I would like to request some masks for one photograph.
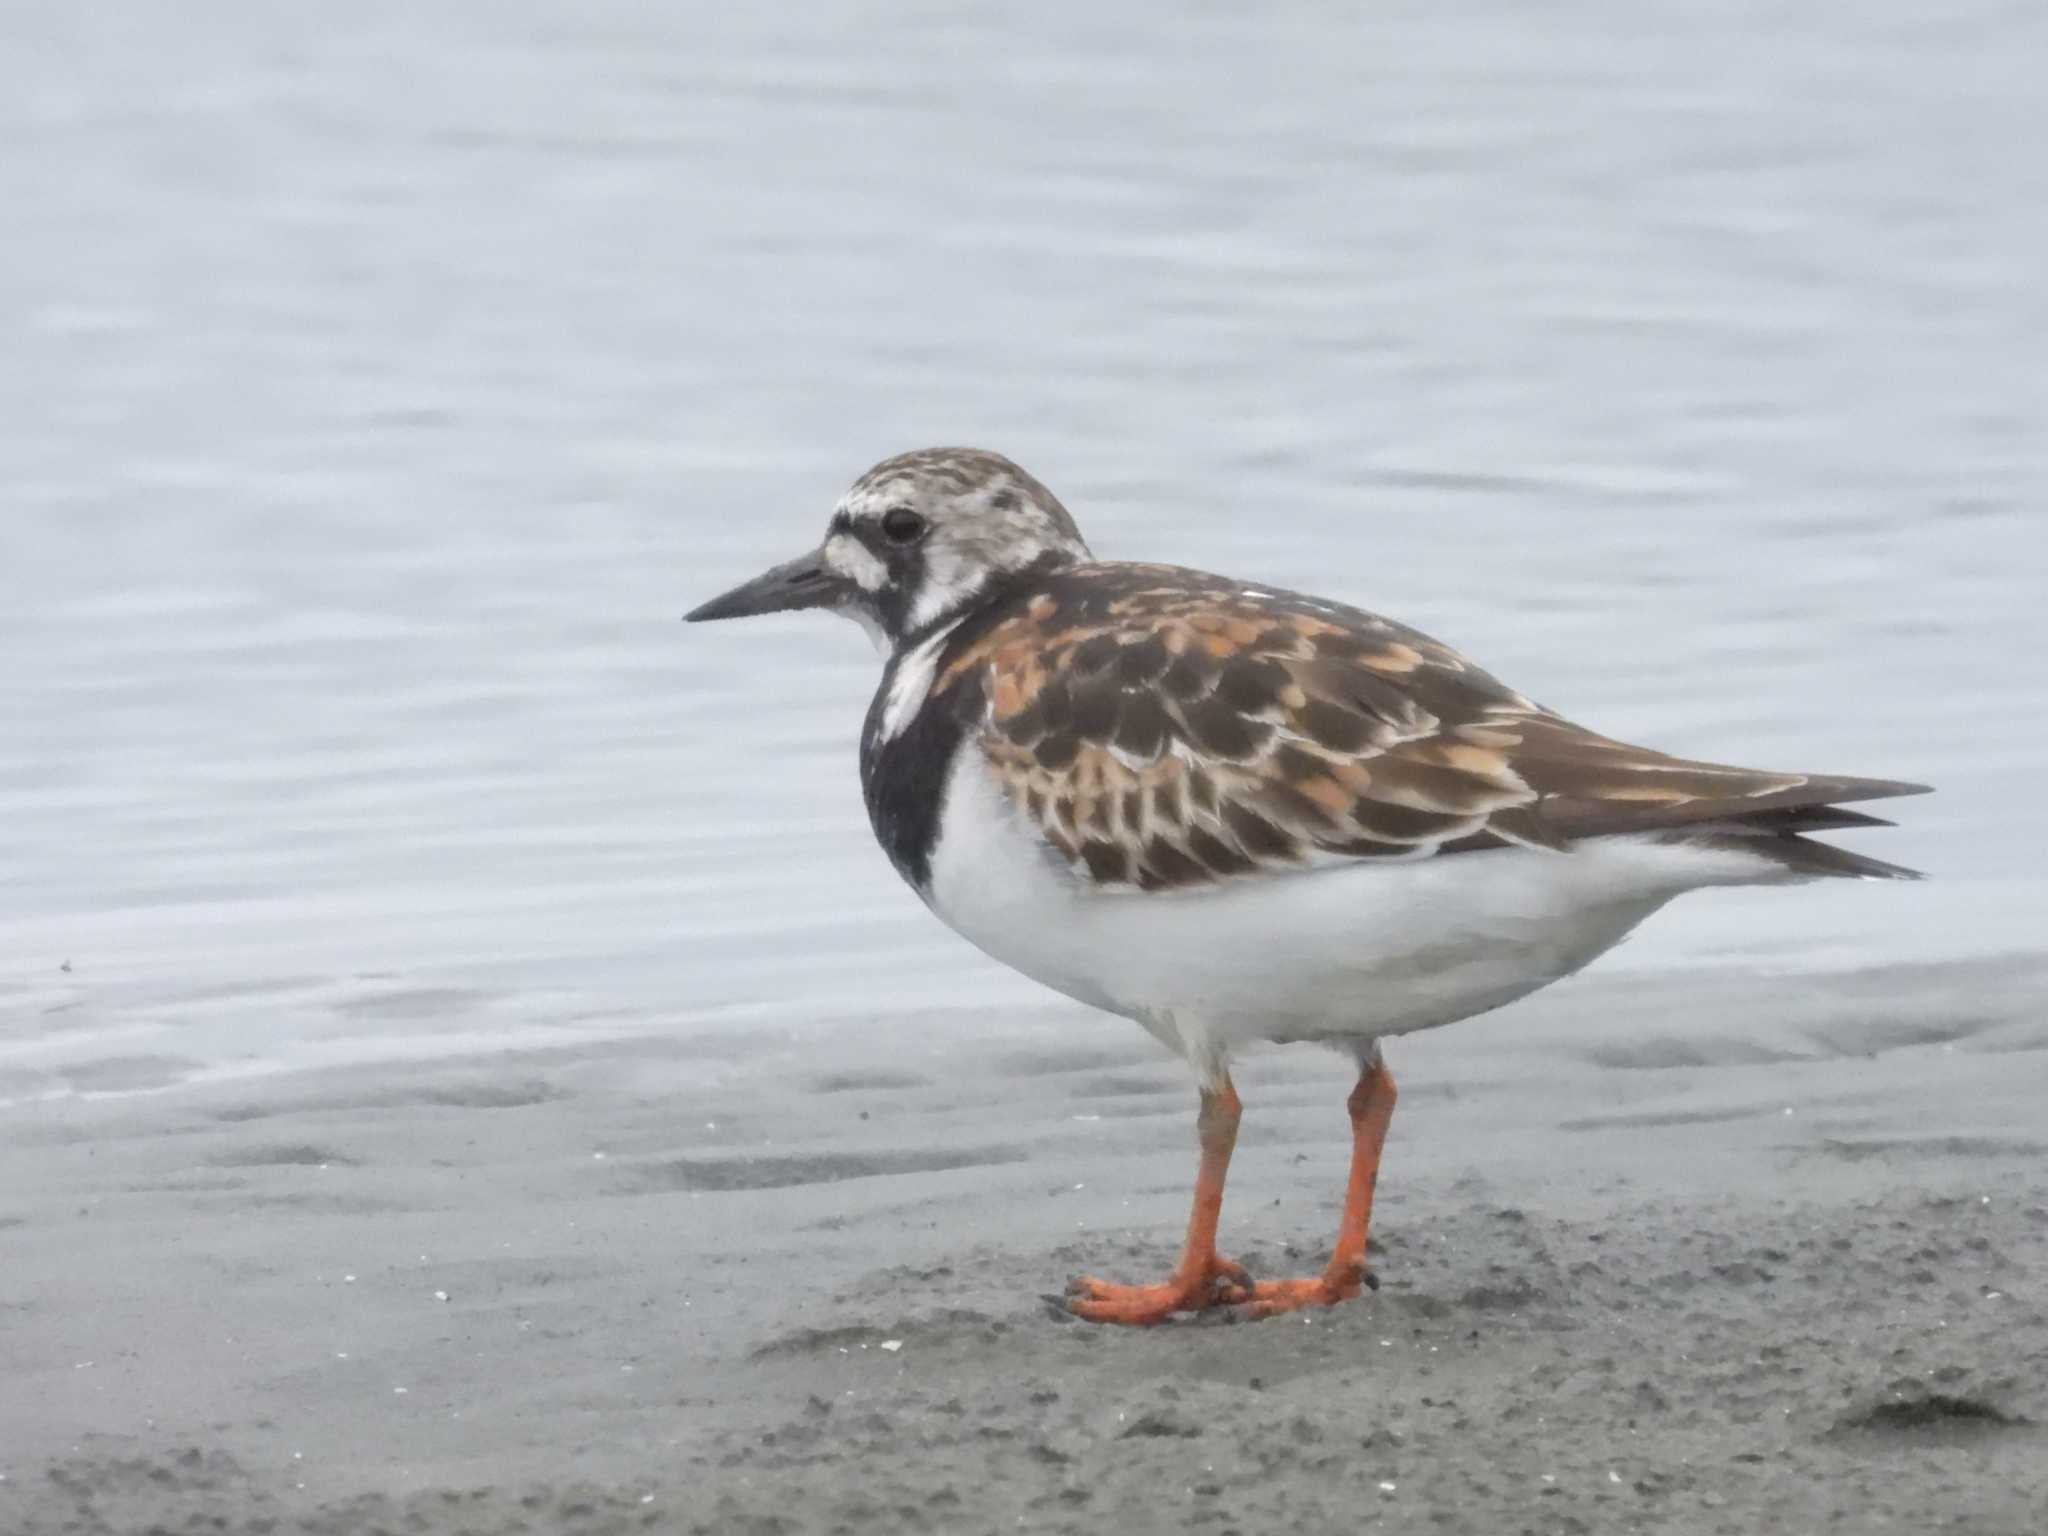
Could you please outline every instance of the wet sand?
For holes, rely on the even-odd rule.
[[[205,1532],[1455,1531],[2035,1530],[2048,1497],[2047,963],[2037,959],[1792,977],[1585,977],[1503,1013],[1392,1048],[1403,1089],[1376,1220],[1378,1293],[1330,1312],[1250,1324],[1117,1332],[1061,1320],[1039,1297],[1082,1269],[1147,1279],[1173,1256],[1191,1168],[1190,1091],[1180,1069],[1131,1027],[1055,1006],[965,1035],[938,1016],[884,1020],[817,1038],[765,1024],[741,1031],[291,1075],[14,1107],[0,1122],[0,1528],[12,1533]],[[1248,1112],[1225,1217],[1226,1244],[1261,1274],[1319,1263],[1344,1161],[1341,1063],[1303,1050],[1255,1057],[1239,1074]]]

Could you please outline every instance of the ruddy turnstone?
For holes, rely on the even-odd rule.
[[[1096,561],[1062,503],[1022,468],[994,452],[944,447],[889,458],[862,475],[836,505],[821,546],[697,607],[692,622],[823,607],[857,620],[888,658],[861,737],[860,771],[873,831],[900,874],[943,921],[996,959],[1071,997],[1134,1020],[1191,1064],[1199,1081],[1199,1168],[1184,1250],[1168,1279],[1152,1286],[1075,1280],[1064,1305],[1087,1320],[1141,1324],[1220,1304],[1257,1317],[1358,1294],[1380,1151],[1397,1096],[1379,1041],[1495,1009],[1585,966],[1673,897],[1695,888],[1837,877],[1910,878],[1914,873],[1810,838],[1817,831],[1887,824],[1841,804],[1921,792],[1926,786],[1873,779],[1759,771],[1673,757],[1598,735],[1533,702],[1425,634],[1345,604],[1167,565]],[[1351,1168],[1335,1248],[1323,1272],[1306,1278],[1255,1281],[1214,1247],[1222,1194],[1241,1111],[1228,1068],[1234,1048],[1254,1040],[1329,1044],[1356,1061]]]

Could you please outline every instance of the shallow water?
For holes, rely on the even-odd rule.
[[[43,8],[0,49],[0,328],[0,1097],[153,1087],[204,1074],[646,1032],[751,1029],[782,1045],[907,1014],[1077,1019],[933,924],[870,845],[854,778],[854,740],[876,667],[855,630],[803,617],[684,632],[683,608],[814,538],[843,483],[886,452],[942,440],[1002,447],[1055,486],[1102,554],[1172,559],[1365,602],[1454,641],[1525,690],[1607,732],[1759,765],[1928,779],[1943,790],[1858,845],[1938,875],[1929,884],[1696,897],[1604,965],[1829,968],[2041,948],[2048,551],[2048,173],[2042,12],[2016,5],[1719,10],[1711,20],[1591,3],[1545,12],[1325,7],[1287,19],[1209,8],[1163,26],[1093,7],[808,7],[788,15],[525,4],[448,8]]]

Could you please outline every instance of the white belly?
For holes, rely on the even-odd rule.
[[[1598,839],[1563,853],[1510,849],[1465,853],[1408,863],[1351,862],[1189,891],[1099,890],[1078,877],[1017,815],[971,747],[950,775],[928,901],[942,919],[989,955],[1068,996],[1137,1020],[1204,1070],[1218,1068],[1234,1045],[1248,1040],[1358,1042],[1444,1024],[1502,1005],[1584,966],[1676,894],[1705,885],[1769,880],[1771,866],[1741,853],[1624,839]]]

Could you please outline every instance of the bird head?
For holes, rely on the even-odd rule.
[[[1004,456],[978,449],[938,448],[906,453],[880,462],[857,479],[835,506],[821,545],[699,606],[686,616],[690,623],[810,608],[830,609],[858,621],[886,650],[980,604],[1012,579],[1091,559],[1072,517],[1046,487]]]

